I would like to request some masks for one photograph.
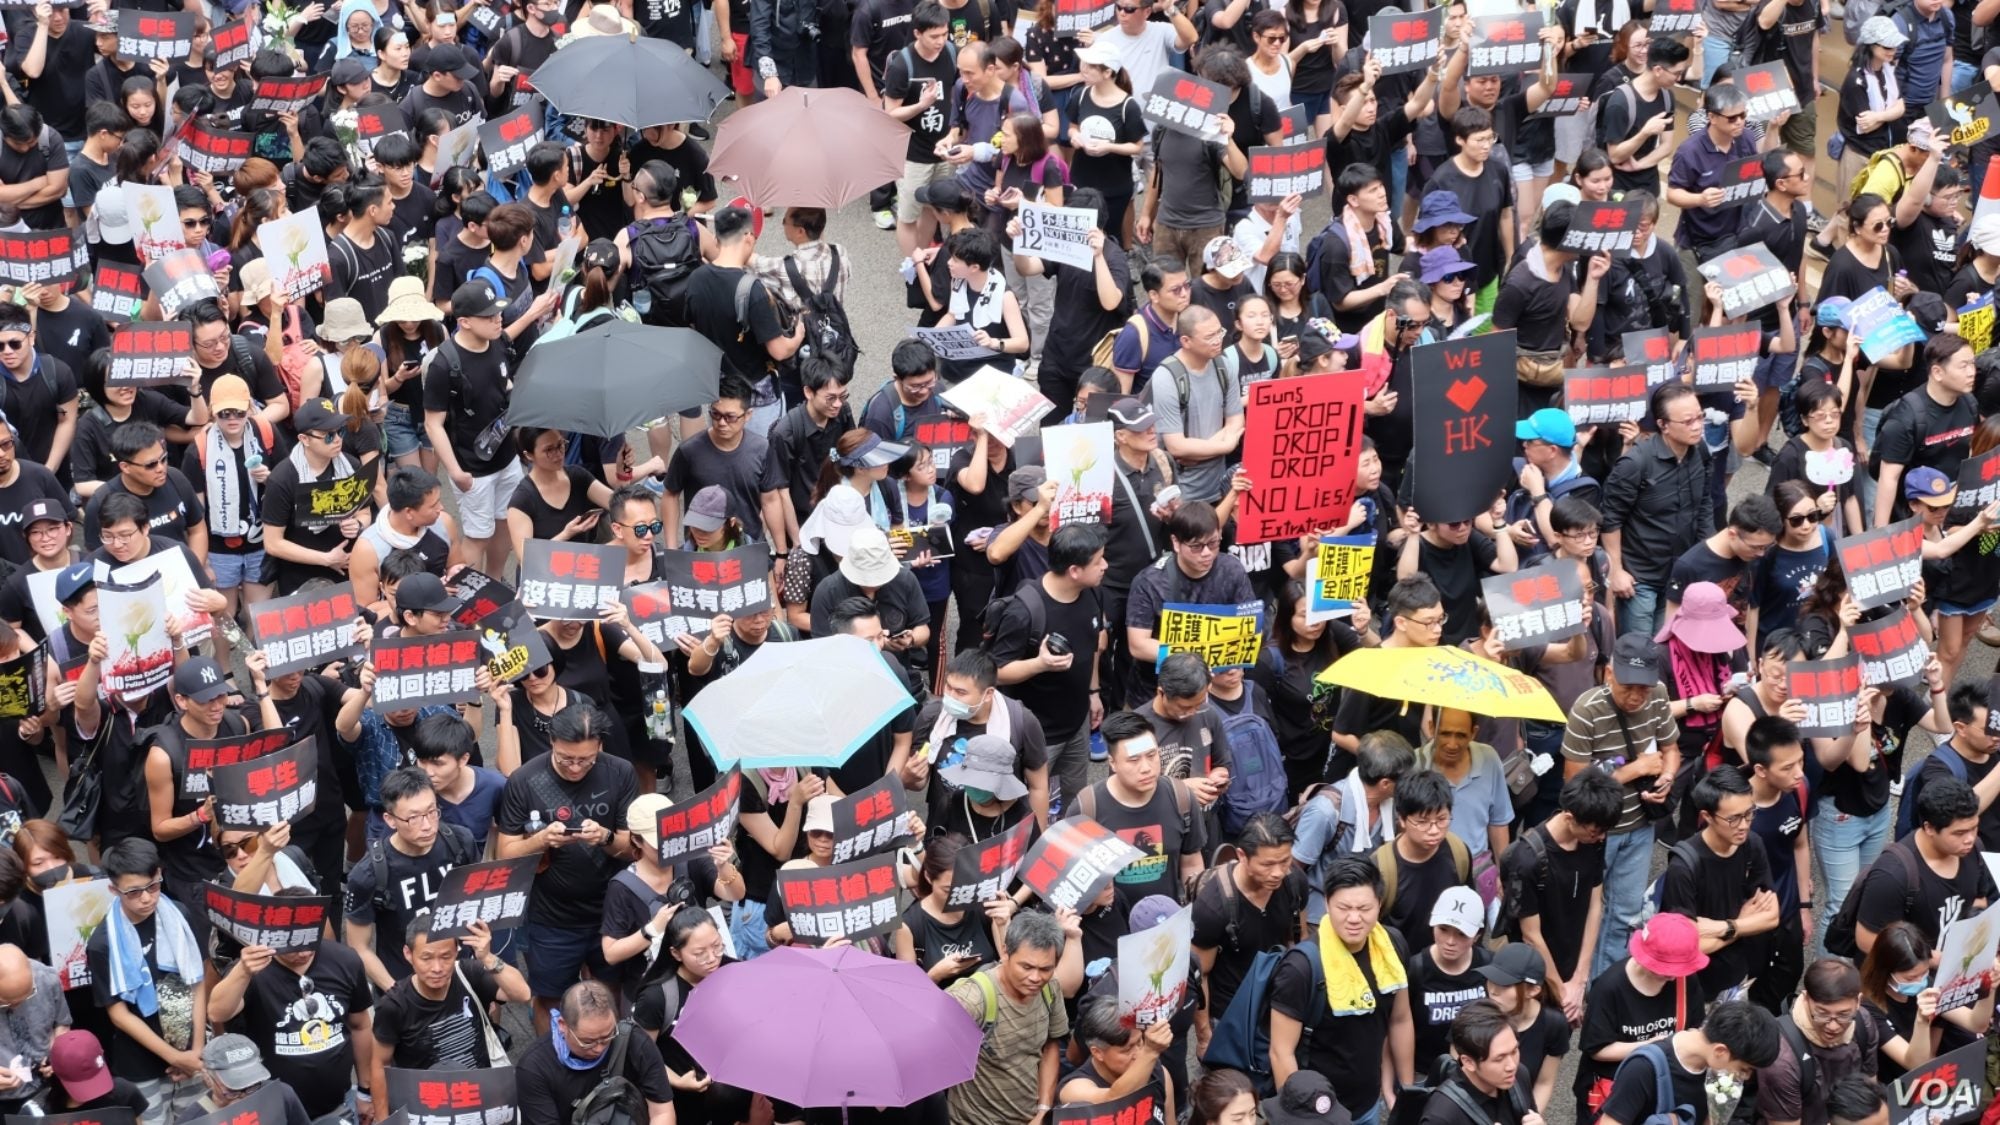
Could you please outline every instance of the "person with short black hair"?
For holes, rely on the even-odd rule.
[[[1872,524],[1878,527],[1909,516],[1912,509],[1901,485],[1904,475],[1917,468],[1936,468],[1948,480],[1955,481],[1961,464],[1969,454],[1979,412],[1972,398],[1976,375],[1974,349],[1959,334],[1941,331],[1926,342],[1914,365],[1927,373],[1926,380],[1883,409],[1872,452],[1879,463]]]
[[[1598,313],[1599,293],[1613,261],[1609,252],[1590,255],[1580,270],[1576,268],[1580,253],[1562,248],[1576,215],[1576,206],[1565,200],[1554,204],[1541,214],[1537,241],[1525,249],[1517,263],[1506,269],[1493,312],[1495,328],[1517,330],[1519,357],[1536,365],[1544,375],[1551,364],[1559,367],[1572,332],[1586,332]],[[1545,382],[1523,383],[1520,390],[1522,414],[1547,406],[1554,392]]]
[[[75,516],[68,490],[55,473],[40,463],[21,458],[13,424],[9,419],[0,416],[0,512],[20,512],[36,500],[46,499],[59,504],[68,515]],[[26,525],[10,522],[0,525],[0,558],[17,566],[27,563],[35,554],[25,537]]]
[[[1237,837],[1237,857],[1201,881],[1193,900],[1193,953],[1200,966],[1206,996],[1196,1020],[1211,1025],[1225,1013],[1250,972],[1254,958],[1264,950],[1288,946],[1302,930],[1308,883],[1304,871],[1293,864],[1294,831],[1276,813],[1261,813],[1251,817]]]
[[[27,310],[17,305],[0,306],[0,413],[12,427],[18,447],[15,456],[42,464],[66,482],[70,474],[69,456],[78,421],[79,403],[78,383],[73,369],[63,360],[38,349],[37,329]],[[28,289],[23,294],[32,298],[37,290]]]
[[[1079,793],[1088,786],[1089,744],[1093,727],[1105,714],[1099,655],[1107,647],[1108,631],[1100,589],[1108,568],[1105,558],[1107,535],[1101,524],[1065,524],[1049,536],[1049,572],[1017,587],[995,620],[987,649],[997,666],[996,681],[1006,694],[1020,701],[1041,723],[1062,794]]]
[[[486,844],[506,779],[500,772],[480,764],[478,731],[457,715],[438,711],[418,719],[411,744],[416,763],[432,783],[442,821],[462,827],[483,850]]]
[[[395,216],[395,205],[382,178],[372,176],[349,182],[347,197],[348,220],[338,236],[330,240],[327,248],[332,275],[322,294],[327,301],[349,296],[359,301],[363,314],[371,324],[388,304],[388,284],[403,272],[401,243],[390,228]]]
[[[442,578],[458,535],[456,521],[443,510],[442,484],[436,475],[413,464],[387,469],[387,507],[365,527],[349,549],[348,577],[354,584],[358,603],[366,605],[377,601],[387,577],[383,572],[390,557],[404,551],[420,559],[426,572]]]
[[[83,520],[84,546],[92,551],[102,546],[109,521],[104,512],[106,501],[115,496],[127,496],[139,502],[144,513],[139,521],[148,532],[186,544],[197,558],[205,557],[209,543],[204,507],[199,494],[181,471],[170,466],[163,432],[152,423],[135,419],[112,433],[112,452],[120,474],[97,491],[86,506]]]
[[[388,987],[376,982],[382,994],[373,1008],[374,1049],[366,1080],[374,1105],[390,1106],[386,1082],[386,1069],[483,1069],[499,1062],[487,1052],[493,1031],[488,1011],[496,1002],[523,1003],[530,999],[530,990],[521,972],[491,951],[493,935],[486,922],[473,921],[465,938],[430,936],[431,911],[421,908],[394,940],[400,942],[399,960],[411,967]]]
[[[1660,166],[1673,155],[1673,90],[1686,75],[1690,64],[1689,46],[1673,37],[1662,35],[1649,40],[1643,69],[1603,98],[1594,141],[1611,157],[1615,190],[1624,192],[1645,191],[1657,196],[1661,188]]]
[[[1222,528],[1212,504],[1190,501],[1179,504],[1165,520],[1170,549],[1133,579],[1123,619],[1127,647],[1134,661],[1124,697],[1130,706],[1140,706],[1153,694],[1157,657],[1160,649],[1159,622],[1163,606],[1168,603],[1194,602],[1232,606],[1257,599],[1243,565],[1234,555],[1222,549]]]
[[[113,1075],[135,1082],[151,1107],[141,1122],[152,1125],[175,1118],[201,1095],[201,1051],[207,1036],[207,1005],[211,986],[204,974],[203,955],[188,908],[164,893],[160,853],[151,841],[133,836],[104,851],[103,863],[115,903],[86,943],[85,958],[90,974],[93,1003],[108,1014],[110,1037],[105,1050]]]
[[[1119,379],[1121,394],[1143,394],[1157,366],[1178,349],[1177,319],[1191,305],[1192,285],[1187,265],[1182,259],[1162,257],[1157,252],[1143,267],[1139,280],[1147,300],[1121,330],[1114,343],[1110,366]]]
[[[1778,1010],[1793,991],[1805,966],[1807,939],[1813,908],[1813,861],[1807,832],[1806,745],[1796,725],[1781,716],[1767,715],[1752,722],[1744,738],[1745,763],[1753,801],[1751,832],[1762,844],[1778,904],[1778,926],[1766,943],[1767,952],[1748,968],[1757,981],[1748,997],[1768,1009]]]
[[[802,317],[787,330],[779,303],[766,283],[754,280],[744,301],[738,301],[739,282],[751,268],[756,238],[750,211],[729,205],[714,212],[710,224],[714,240],[714,253],[687,278],[685,294],[689,322],[723,351],[723,371],[749,380],[758,392],[744,407],[768,413],[774,421],[782,409],[776,369],[794,356],[805,342],[805,324]],[[770,427],[768,421],[752,430],[760,436]],[[795,399],[796,388],[786,388]]]
[[[1499,864],[1504,901],[1502,914],[1519,932],[1501,935],[1531,945],[1543,957],[1550,973],[1543,992],[1575,1022],[1580,1022],[1602,922],[1605,839],[1620,819],[1623,789],[1603,772],[1592,768],[1567,779],[1562,786],[1557,813],[1543,823],[1528,829],[1500,855]]]
[[[1621,1064],[1598,1119],[1601,1125],[1634,1125],[1651,1117],[1660,1101],[1694,1109],[1693,1125],[1726,1122],[1757,1068],[1769,1066],[1778,1058],[1781,1039],[1776,1020],[1769,1012],[1741,1000],[1721,1002],[1709,1011],[1699,1028],[1677,1031],[1653,1050],[1664,1050],[1672,1088],[1671,1099],[1660,1099],[1654,1067],[1642,1061]],[[1711,1074],[1722,1080],[1713,1084],[1721,1096],[1709,1094]]]
[[[1889,846],[1850,893],[1860,895],[1855,926],[1855,943],[1863,953],[1870,952],[1883,930],[1895,921],[1909,922],[1935,947],[1949,924],[1980,912],[2000,894],[1985,864],[1978,860],[1980,802],[1971,785],[1949,776],[1929,780],[1916,795],[1915,831],[1910,836]]]
[[[1460,1008],[1450,1020],[1448,1031],[1449,1053],[1458,1066],[1428,1098],[1420,1125],[1541,1125],[1541,1116],[1518,1092],[1519,1073],[1524,1062],[1521,1040],[1501,1008],[1491,999],[1477,999]]]
[[[1063,805],[1064,817],[1088,817],[1136,842],[1145,856],[1113,877],[1119,904],[1124,911],[1150,894],[1161,894],[1179,902],[1204,867],[1204,822],[1188,784],[1166,775],[1160,747],[1147,721],[1135,712],[1120,711],[1106,717],[1099,729],[1107,748],[1111,774]]]
[[[1609,557],[1608,586],[1617,603],[1619,633],[1652,636],[1665,617],[1663,611],[1673,563],[1685,548],[1714,534],[1715,513],[1710,498],[1710,460],[1703,437],[1705,414],[1691,386],[1671,381],[1652,390],[1648,411],[1658,432],[1635,445],[1620,458],[1605,483],[1602,506],[1602,544]]]
[[[606,1082],[622,1079],[637,1087],[644,1104],[648,1125],[674,1125],[673,1093],[658,1047],[651,1038],[620,1018],[620,1005],[612,990],[601,981],[589,980],[572,985],[562,996],[554,1037],[542,1037],[523,1054],[517,1065],[521,1125],[569,1125],[574,1106]],[[607,1060],[622,1059],[622,1072],[613,1073]]]
[[[1701,934],[1703,951],[1711,957],[1700,977],[1709,994],[1720,995],[1738,986],[1768,961],[1766,942],[1749,940],[1776,929],[1780,922],[1779,900],[1772,888],[1770,865],[1761,840],[1752,838],[1750,828],[1755,812],[1751,786],[1734,766],[1722,764],[1695,783],[1691,796],[1703,824],[1699,834],[1670,849],[1659,908],[1695,919]]]
[[[1827,958],[1812,963],[1803,973],[1803,990],[1782,1005],[1778,1018],[1782,1031],[1778,1059],[1759,1069],[1756,1087],[1756,1114],[1766,1121],[1795,1121],[1807,1125],[1828,1125],[1831,1089],[1850,1076],[1871,1080],[1876,1076],[1878,1055],[1884,1034],[1874,1018],[1862,1009],[1863,977],[1854,964],[1842,958]],[[1801,1046],[1811,1063],[1797,1056]]]
[[[1827,1118],[1829,1125],[1887,1125],[1890,1120],[1889,1108],[1881,1083],[1862,1074],[1850,1074],[1833,1084],[1826,1094]]]
[[[1411,748],[1424,742],[1420,716],[1400,702],[1376,696],[1355,688],[1343,689],[1329,730],[1334,749],[1327,768],[1328,781],[1338,781],[1352,770],[1363,735],[1387,729],[1401,736]],[[1398,579],[1388,592],[1383,614],[1390,631],[1379,646],[1388,649],[1431,647],[1439,644],[1447,615],[1439,590],[1427,575],[1414,574]]]
[[[482,853],[471,834],[456,824],[440,820],[441,804],[425,772],[411,766],[389,771],[380,785],[379,804],[388,833],[371,839],[366,852],[348,873],[343,911],[345,943],[359,955],[371,983],[385,993],[412,968],[405,958],[405,931],[442,889],[443,876],[453,867],[479,860]]]
[[[424,426],[456,497],[462,538],[454,541],[455,560],[490,574],[501,574],[509,544],[499,532],[499,518],[524,474],[504,425],[513,382],[503,319],[508,310],[507,298],[487,279],[467,281],[452,294],[452,310],[459,323],[454,335],[429,356],[423,379]]]

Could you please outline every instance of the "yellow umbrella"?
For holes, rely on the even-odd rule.
[[[1319,680],[1331,685],[1354,688],[1381,698],[1464,710],[1478,715],[1542,720],[1557,723],[1566,721],[1565,713],[1539,681],[1529,675],[1457,647],[1379,648],[1354,651],[1318,675]]]

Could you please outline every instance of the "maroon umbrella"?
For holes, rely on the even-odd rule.
[[[909,130],[857,91],[843,88],[827,89],[788,87],[776,97],[738,111],[722,122],[710,161],[711,174],[736,178],[749,200],[762,207],[801,206],[836,209],[902,176]]]

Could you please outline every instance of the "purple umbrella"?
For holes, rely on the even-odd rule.
[[[692,992],[672,1034],[713,1080],[807,1107],[903,1106],[973,1077],[982,1035],[977,1023],[916,966],[849,947],[818,949],[782,947],[753,961],[726,965]]]

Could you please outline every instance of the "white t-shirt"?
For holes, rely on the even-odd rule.
[[[1092,46],[1107,45],[1118,50],[1131,81],[1135,97],[1142,99],[1150,92],[1159,75],[1167,68],[1171,56],[1179,42],[1173,24],[1149,21],[1139,36],[1128,35],[1115,25],[1096,33]]]
[[[1254,207],[1234,228],[1231,236],[1238,247],[1253,263],[1245,276],[1257,293],[1264,293],[1267,265],[1255,261],[1255,254],[1262,248],[1273,226]],[[1300,249],[1301,223],[1298,215],[1294,214],[1289,219],[1281,239],[1280,252],[1298,253]]]

